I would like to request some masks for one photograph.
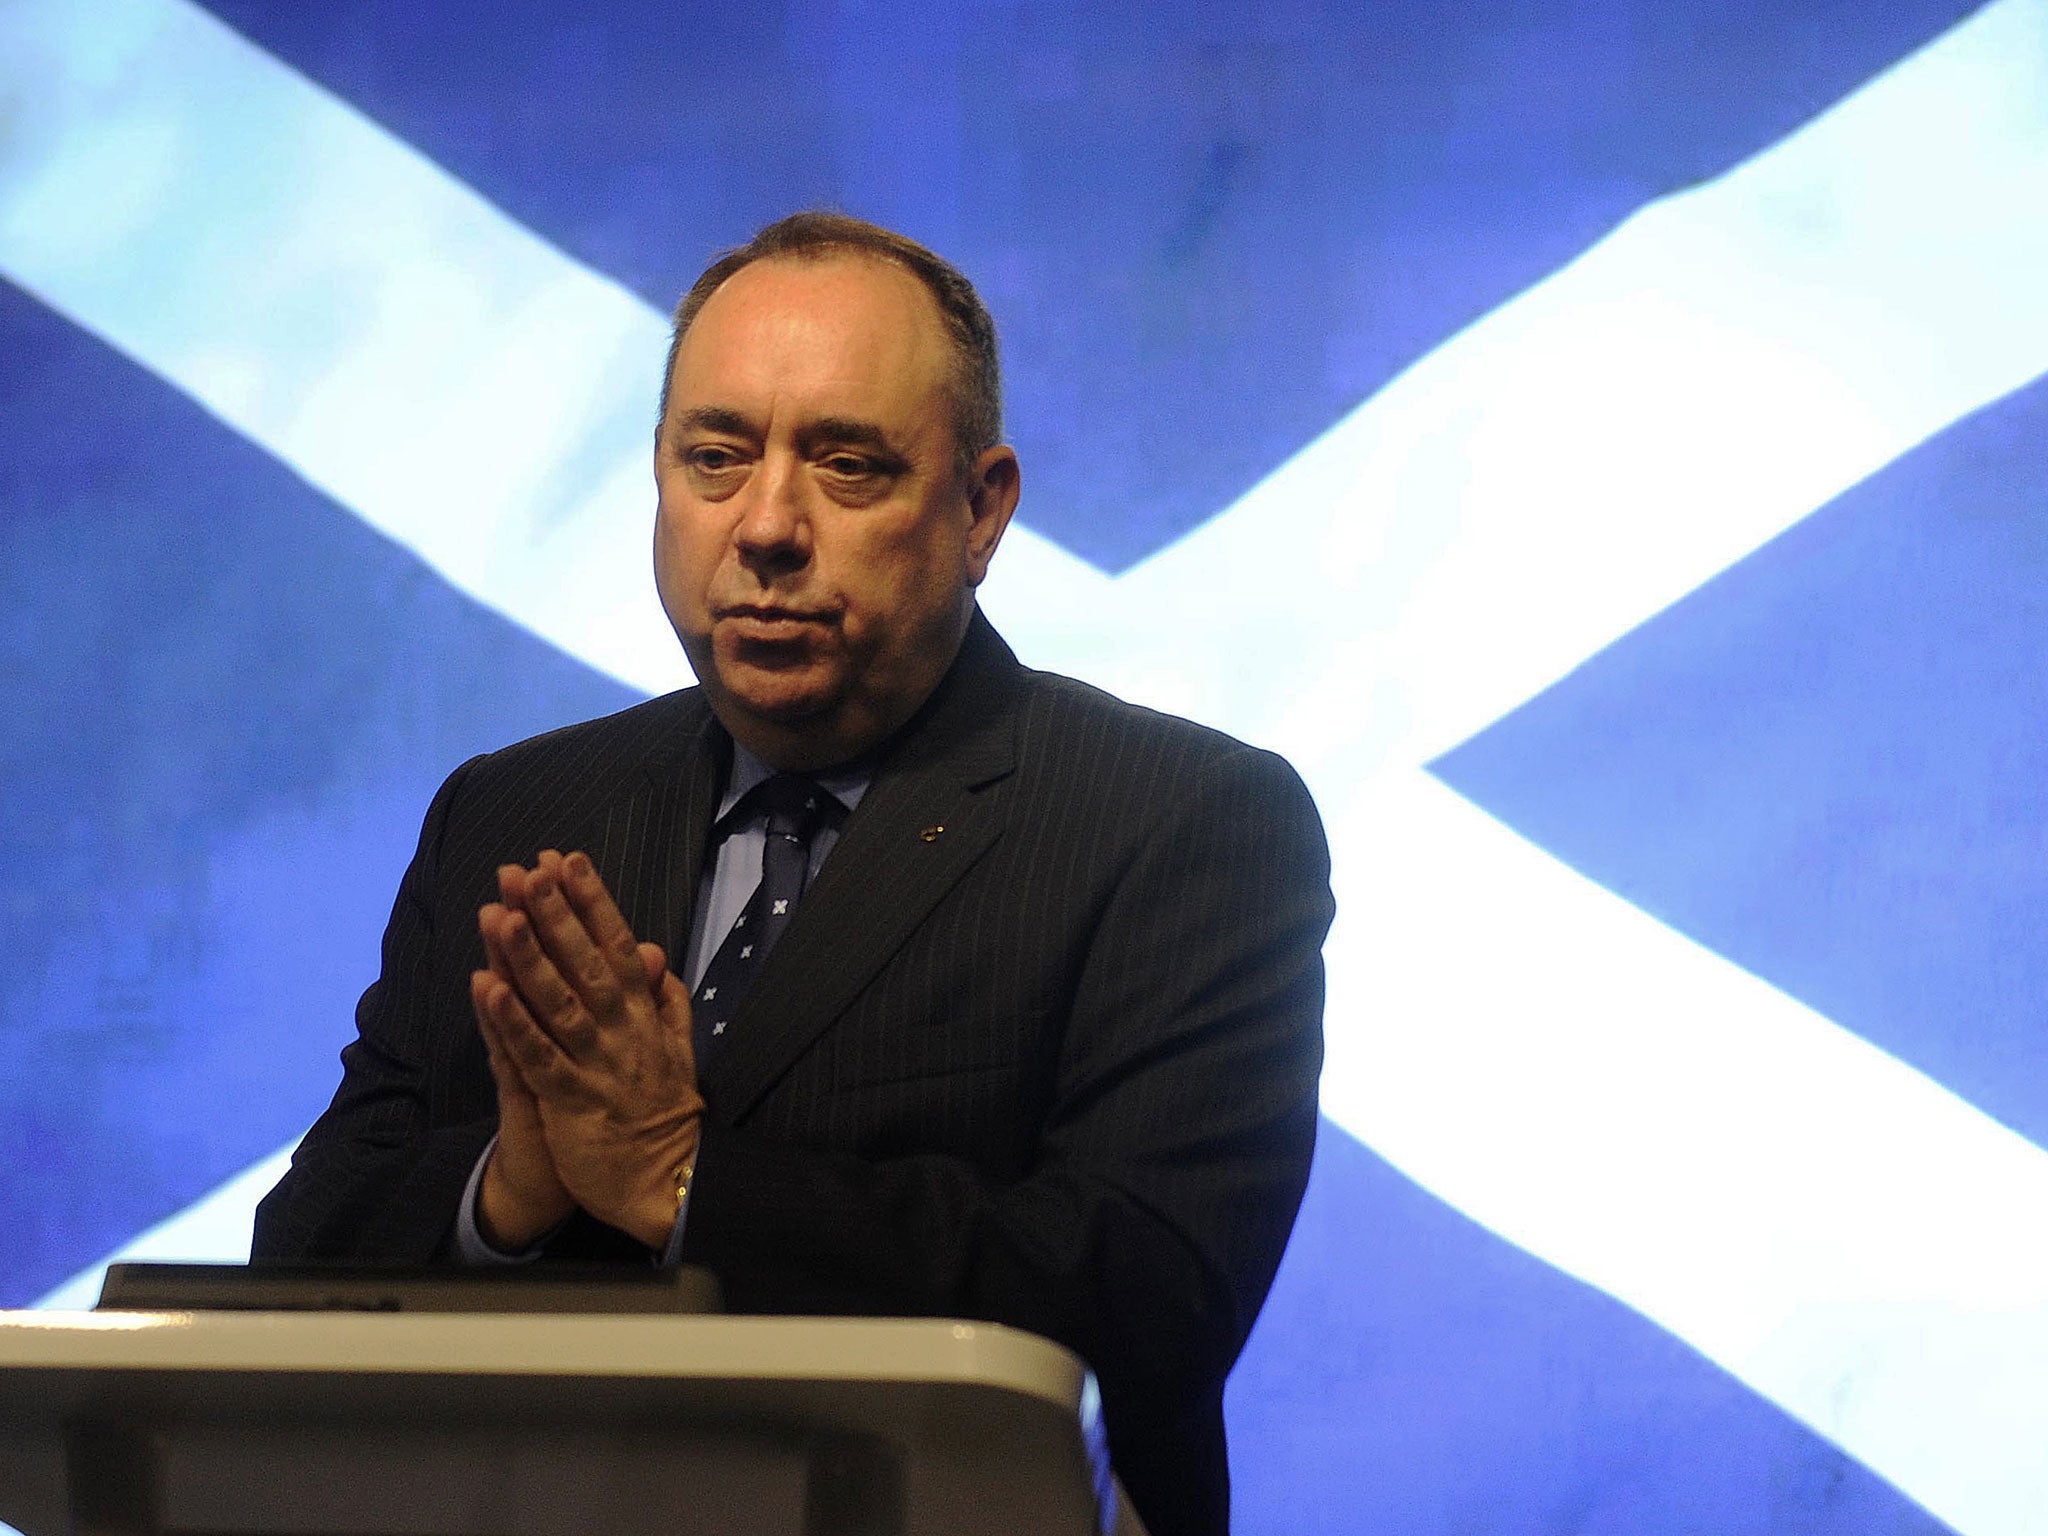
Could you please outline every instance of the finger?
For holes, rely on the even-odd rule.
[[[536,1023],[516,989],[487,970],[472,973],[472,994],[489,1050],[494,1048],[530,1094],[538,1098],[573,1094],[580,1086],[573,1064],[552,1037]]]
[[[471,972],[470,991],[473,1011],[494,1081],[502,1094],[509,1091],[530,1096],[530,1092],[505,1048],[496,1016],[497,989],[510,985],[488,969]]]
[[[637,956],[645,972],[648,985],[659,991],[662,976],[667,971],[667,959],[660,945],[649,942],[641,942],[636,947]]]
[[[494,1078],[501,1078],[501,1068],[511,1065],[504,1058],[497,1036],[490,1005],[490,985],[493,980],[499,980],[491,970],[472,971],[470,979],[470,993],[474,1015]]]
[[[665,972],[659,982],[658,1005],[659,1014],[664,1026],[675,1032],[686,1053],[691,1049],[693,1016],[690,990],[671,972]]]
[[[688,1021],[691,1002],[690,991],[673,972],[664,970],[657,983],[659,1006],[665,1015],[679,1004],[683,1012],[684,1022]]]
[[[527,873],[524,867],[515,863],[509,863],[498,866],[495,873],[501,900],[507,905],[515,907],[523,905],[524,885]]]
[[[499,1036],[499,1028],[494,1017],[494,988],[510,985],[492,970],[474,971],[469,979],[473,1011],[486,1052],[489,1067],[501,1097],[513,1095],[531,1102],[533,1095],[507,1054]]]
[[[544,848],[537,854],[534,867],[527,873],[529,885],[533,878],[545,875],[558,884],[562,881],[564,859],[562,854],[554,848]]]
[[[533,921],[526,913],[506,910],[493,904],[480,914],[480,924],[484,926],[487,952],[495,947],[507,967],[509,981],[529,1015],[564,1048],[573,1052],[587,1045],[595,1030],[595,1020],[575,988],[569,983],[537,939]]]
[[[515,984],[511,958],[506,951],[501,936],[504,918],[512,910],[499,903],[492,903],[481,909],[479,915],[479,928],[483,939],[488,969],[509,984]]]
[[[500,936],[503,919],[513,908],[503,903],[495,902],[486,904],[479,909],[478,920],[479,933],[485,947],[487,968],[509,983],[512,979],[509,959],[504,952]]]
[[[535,871],[529,880],[526,910],[533,936],[561,979],[574,991],[583,1007],[597,1020],[617,1019],[622,999],[622,965],[601,948],[563,890],[560,866]],[[641,969],[636,961],[629,961],[633,983],[639,983]]]
[[[642,973],[637,960],[637,945],[631,929],[588,856],[579,851],[559,860],[559,876],[564,894],[594,942],[609,959],[622,979],[637,979]]]

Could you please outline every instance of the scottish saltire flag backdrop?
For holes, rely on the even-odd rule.
[[[362,0],[0,0],[0,947],[0,1305],[87,1299],[108,1255],[239,1256],[251,1207],[324,1099],[429,793],[464,756],[686,680],[650,588],[648,447],[667,308],[708,255],[795,206],[840,205],[927,240],[978,279],[1002,326],[1027,495],[986,600],[1021,655],[1287,752],[1317,791],[1337,857],[1324,1141],[1296,1240],[1231,1394],[1239,1530],[1250,1533],[2048,1532],[2048,0],[1568,0],[1068,7],[815,0],[772,6]]]

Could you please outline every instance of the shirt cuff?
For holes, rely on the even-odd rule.
[[[458,1209],[455,1232],[457,1254],[464,1262],[473,1265],[517,1265],[529,1263],[539,1257],[546,1239],[552,1232],[545,1234],[524,1250],[508,1253],[493,1246],[481,1233],[476,1213],[484,1173],[497,1144],[495,1134],[478,1159],[466,1185]]]

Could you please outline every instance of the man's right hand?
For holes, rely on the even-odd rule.
[[[567,1217],[576,1206],[560,1179],[546,1141],[537,1101],[514,1066],[503,1055],[486,1014],[498,989],[512,987],[509,964],[486,929],[483,936],[490,968],[471,975],[472,1001],[498,1094],[499,1133],[479,1189],[476,1216],[480,1236],[504,1254],[522,1252]],[[501,897],[507,907],[523,906],[526,870],[510,867],[500,872]]]
[[[574,1211],[574,1203],[559,1178],[544,1137],[536,1101],[510,1063],[503,1059],[491,1031],[481,1024],[498,1098],[499,1131],[479,1189],[475,1215],[479,1233],[490,1246],[508,1255],[522,1252]],[[492,985],[508,985],[489,971],[479,971],[472,976],[472,1006],[482,1021]]]

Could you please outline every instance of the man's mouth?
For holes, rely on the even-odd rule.
[[[807,610],[770,604],[735,604],[716,610],[717,623],[730,626],[739,639],[750,641],[768,642],[797,639],[835,621],[836,615],[828,611]]]

